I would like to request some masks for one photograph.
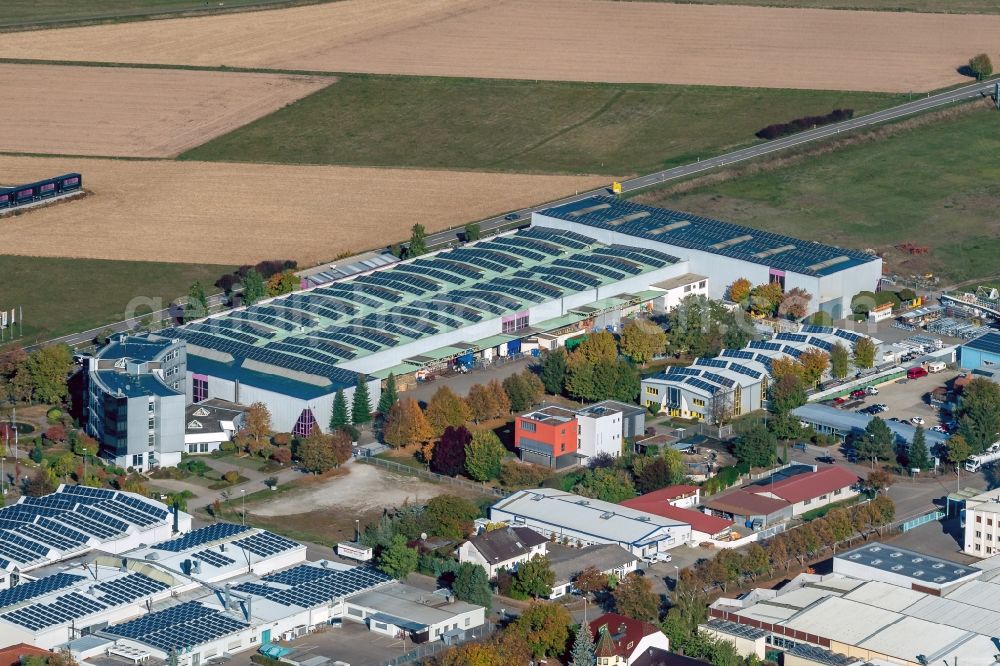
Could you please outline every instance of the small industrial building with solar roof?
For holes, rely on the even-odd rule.
[[[725,349],[715,358],[698,358],[688,367],[671,367],[666,372],[642,379],[639,399],[641,404],[650,409],[667,412],[672,416],[702,420],[711,415],[714,400],[725,400],[724,409],[736,417],[761,409],[767,394],[773,360],[784,357],[797,358],[807,350],[817,350],[829,353],[835,344],[842,343],[849,351],[857,341],[867,336],[849,330],[831,327],[804,325],[796,332],[780,332],[770,340],[753,340],[743,349]],[[880,341],[872,339],[879,346]]]
[[[971,565],[965,565],[887,544],[869,543],[834,556],[831,574],[801,574],[778,589],[755,589],[735,599],[722,597],[710,605],[710,620],[699,627],[699,631],[734,644],[742,656],[782,651],[782,663],[791,666],[864,666],[869,663],[920,666],[940,663],[991,666],[997,663],[1000,616],[1000,563],[988,561]]]
[[[334,622],[349,621],[366,625],[370,631],[417,642],[457,639],[486,622],[484,607],[455,600],[450,594],[420,590],[398,582],[369,566],[353,566],[327,560],[307,562],[305,545],[266,530],[228,523],[216,523],[190,531],[190,518],[155,501],[105,489],[64,486],[56,493],[0,510],[0,554],[8,558],[0,592],[0,645],[23,644],[45,649],[65,649],[80,663],[132,664],[175,659],[178,666],[195,666],[275,642],[291,640]]]

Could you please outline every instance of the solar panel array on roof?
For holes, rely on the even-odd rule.
[[[262,579],[268,582],[267,587],[257,583],[245,583],[235,587],[235,591],[261,596],[279,604],[307,608],[324,604],[336,599],[353,595],[389,582],[393,579],[376,569],[365,567],[357,567],[346,570],[330,570],[304,565],[279,573],[270,575]]]
[[[702,373],[702,377],[707,380],[727,388],[731,388],[737,383],[733,379],[714,373],[706,371]]]
[[[825,275],[875,260],[874,256],[858,251],[829,246],[681,212],[647,206],[630,201],[606,196],[596,196],[590,198],[541,211],[542,215],[627,235],[649,239],[678,247],[709,252],[777,269],[791,271],[809,275]]]
[[[212,566],[220,568],[233,564],[235,560],[219,552],[205,549],[194,553],[193,557],[198,559]]]
[[[776,335],[774,339],[785,341],[802,342],[806,342],[809,336],[801,334],[788,332],[783,332]]]
[[[860,335],[851,331],[843,329],[839,329],[833,334],[851,342],[852,344],[857,342],[865,336]]]
[[[223,540],[251,529],[250,527],[228,523],[216,523],[192,531],[176,538],[153,545],[154,549],[172,552],[181,552],[201,545]]]
[[[204,606],[197,602],[186,602],[123,624],[111,626],[105,630],[109,634],[131,639],[169,653],[203,644],[245,630],[249,625],[217,610]]]
[[[986,352],[1000,354],[1000,334],[993,332],[989,332],[983,335],[964,343],[964,346],[968,348]]]
[[[20,584],[12,588],[0,591],[0,609],[32,599],[43,596],[52,592],[72,586],[83,578],[82,576],[60,572],[37,580]]]
[[[572,249],[583,249],[596,243],[592,238],[571,231],[550,229],[534,226],[520,233],[521,236],[559,244]]]
[[[140,573],[131,573],[123,577],[98,583],[93,588],[99,599],[109,606],[115,606],[124,605],[136,600],[168,589],[169,585]]]
[[[282,552],[299,548],[301,545],[294,541],[267,531],[266,530],[232,542],[237,546],[262,557],[268,557]]]
[[[755,355],[751,352],[743,350],[725,349],[720,353],[723,357],[743,359],[744,360],[752,360]]]
[[[759,349],[773,351],[781,351],[781,345],[775,343],[764,341],[754,340],[749,343],[748,347],[751,349]]]
[[[741,364],[735,363],[730,363],[729,368],[731,370],[758,380],[763,376],[763,373],[759,372]]]
[[[804,325],[801,330],[803,333],[810,334],[834,334],[835,330],[837,330],[832,327],[821,326],[811,325]]]
[[[692,365],[707,367],[711,367],[723,369],[727,367],[727,362],[713,358],[697,358]]]
[[[833,345],[825,340],[816,336],[810,336],[808,339],[808,343],[825,351],[829,352],[833,350]]]
[[[2,615],[3,619],[27,628],[32,631],[36,631],[72,620],[91,615],[105,608],[104,604],[74,592],[59,597],[52,603],[26,606]]]

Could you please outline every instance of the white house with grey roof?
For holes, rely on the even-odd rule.
[[[600,544],[618,544],[639,558],[646,558],[690,542],[692,527],[688,524],[610,503],[550,488],[538,488],[519,491],[493,505],[490,510],[490,519],[495,522],[504,522],[513,526],[525,526],[563,543],[581,546]]]
[[[548,541],[546,537],[528,527],[508,527],[496,529],[482,533],[469,539],[458,548],[458,558],[460,563],[472,563],[481,566],[486,570],[488,578],[493,579],[499,570],[515,570],[520,563],[527,561],[536,556],[546,556]]]

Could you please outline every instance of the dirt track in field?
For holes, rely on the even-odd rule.
[[[26,157],[0,155],[0,172],[5,182],[28,182],[61,173],[80,171],[90,196],[0,219],[1,252],[8,254],[238,265],[276,257],[297,259],[303,266],[330,260],[345,252],[363,250],[407,239],[412,224],[419,223],[432,232],[505,211],[545,201],[606,182],[604,177],[547,176],[394,169]]]
[[[0,116],[4,128],[0,135],[0,151],[13,152],[140,157],[171,157],[280,108],[337,80],[331,77],[172,70],[0,64]]]
[[[988,16],[695,5],[589,0],[346,0],[336,3],[272,11],[0,35],[0,57],[230,66],[448,76],[858,90],[901,92],[929,90],[965,80],[955,70],[980,50],[999,57],[1000,16]]]

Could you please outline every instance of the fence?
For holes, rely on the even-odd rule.
[[[493,622],[487,621],[484,625],[465,631],[465,639],[450,642],[438,641],[414,645],[412,649],[401,655],[378,663],[373,666],[400,666],[420,662],[429,657],[437,654],[453,646],[472,641],[481,640],[492,634],[496,630]]]
[[[938,510],[934,510],[922,515],[897,522],[892,524],[892,527],[898,527],[903,533],[921,526],[930,522],[934,522],[945,518],[945,513]]]
[[[461,487],[481,493],[494,495],[500,497],[506,497],[512,494],[502,489],[491,487],[478,483],[435,473],[428,470],[417,468],[381,458],[370,456],[359,456],[355,461],[376,465],[397,473],[409,475],[435,482],[447,484],[457,487]]]

